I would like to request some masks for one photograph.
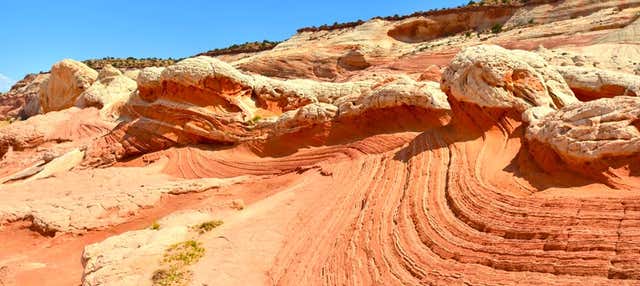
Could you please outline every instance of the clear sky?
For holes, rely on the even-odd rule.
[[[25,74],[48,70],[53,63],[65,58],[81,60],[106,57],[136,57],[181,58],[212,49],[248,41],[283,40],[293,35],[298,27],[327,24],[397,14],[409,14],[416,11],[461,5],[469,2],[462,0],[429,1],[425,0],[332,0],[314,1],[294,0],[265,0],[223,1],[209,0],[157,1],[134,0],[40,1],[0,0],[0,82],[0,91],[6,91],[13,82],[22,78]]]

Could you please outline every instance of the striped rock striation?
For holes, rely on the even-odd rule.
[[[377,18],[364,22],[305,29],[268,51],[187,58],[167,66],[125,71],[106,66],[94,72],[67,60],[55,65],[52,71],[17,85],[1,105],[14,117],[28,100],[35,111],[27,120],[6,122],[0,129],[0,285],[150,285],[166,285],[169,278],[194,285],[640,285],[640,137],[638,83],[640,52],[636,36],[640,1],[538,0],[499,5],[492,2],[404,17]],[[177,249],[175,245],[191,245],[198,253],[180,256],[188,262],[168,263],[166,254]]]

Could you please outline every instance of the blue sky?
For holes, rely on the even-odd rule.
[[[328,24],[396,14],[408,14],[417,11],[465,4],[469,1],[451,0],[438,1],[418,0],[395,1],[391,0],[325,0],[321,1],[277,0],[212,1],[196,0],[172,1],[91,0],[83,1],[40,1],[0,0],[0,91],[6,91],[11,84],[28,73],[48,70],[53,63],[64,58],[71,58],[79,60],[109,56],[116,57],[186,57],[200,52],[233,44],[259,40],[283,40],[294,34],[297,28],[306,26]]]

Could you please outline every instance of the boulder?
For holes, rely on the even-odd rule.
[[[363,53],[357,50],[353,50],[348,52],[339,58],[338,59],[338,65],[345,69],[349,71],[353,71],[362,70],[367,68],[371,65],[366,59]]]
[[[453,60],[443,74],[441,85],[443,90],[459,101],[474,103],[483,107],[513,108],[522,111],[534,106],[546,106],[556,109],[578,101],[571,90],[555,67],[550,65],[542,58],[534,53],[518,50],[508,50],[498,46],[490,45],[481,45],[467,48],[461,51]]]
[[[142,98],[152,100],[151,96],[155,90],[160,90],[161,86],[160,78],[162,73],[165,68],[161,67],[148,67],[141,70],[138,74],[136,80],[139,91]]]
[[[42,83],[39,93],[40,97],[40,101],[43,112],[47,112],[60,110],[68,108],[74,105],[79,95],[89,88],[98,77],[98,72],[92,69],[83,63],[69,59],[65,59],[53,65],[51,71],[50,77]]]
[[[49,177],[61,173],[68,171],[72,169],[81,163],[84,157],[84,151],[80,150],[76,148],[63,155],[52,160],[42,167],[44,168],[36,174],[30,177],[27,181],[35,180]]]
[[[123,74],[131,79],[135,81],[135,79],[136,81],[138,76],[141,71],[141,69],[128,69],[124,70]]]
[[[608,157],[629,156],[640,152],[640,97],[619,96],[612,98],[606,98],[570,105],[548,115],[529,126],[526,132],[526,138],[530,141],[536,141],[550,147],[567,162],[582,162],[595,161]]]
[[[401,76],[386,84],[373,86],[372,90],[368,93],[359,95],[347,95],[336,100],[335,103],[339,108],[339,115],[343,117],[360,115],[367,111],[372,110],[405,106],[417,107],[422,109],[435,110],[449,110],[450,106],[447,100],[446,94],[441,91],[438,83],[434,82],[417,82],[405,76]]]
[[[101,110],[101,115],[106,119],[116,119],[119,115],[118,109],[124,105],[128,101],[131,94],[138,87],[135,81],[124,75],[117,69],[110,65],[107,65],[101,70],[97,79],[90,87],[79,95],[74,105],[82,108],[87,107],[95,107]]]

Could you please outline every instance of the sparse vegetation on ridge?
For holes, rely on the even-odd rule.
[[[406,15],[397,15],[382,17],[378,16],[371,19],[379,19],[389,21],[398,21],[413,17],[424,17],[459,13],[467,11],[472,11],[482,9],[487,9],[493,7],[519,7],[529,3],[531,1],[525,0],[484,0],[477,2],[471,1],[465,6],[461,6],[453,8],[448,8],[434,9],[426,11],[421,11]],[[357,20],[357,21],[338,23],[336,22],[331,25],[313,26],[301,28],[297,30],[298,33],[307,32],[328,31],[356,27],[366,22],[362,20]],[[537,3],[549,3],[556,2],[559,0],[541,0]]]
[[[93,69],[101,69],[107,65],[111,65],[117,68],[129,69],[130,68],[136,68],[138,69],[148,67],[162,67],[171,65],[181,60],[182,59],[176,59],[170,58],[166,59],[154,58],[136,58],[132,57],[124,58],[105,57],[101,59],[89,59],[82,62]]]
[[[93,69],[101,69],[107,65],[111,65],[117,68],[126,69],[139,69],[147,67],[163,67],[171,65],[183,59],[184,58],[166,58],[166,59],[151,57],[153,58],[139,58],[129,57],[125,58],[106,57],[99,59],[89,59],[82,62]],[[204,55],[213,57],[217,56],[244,53],[250,53],[268,50],[272,49],[280,43],[280,41],[273,41],[265,40],[261,42],[248,42],[241,44],[235,44],[225,48],[214,49],[209,51],[197,54],[196,56]]]
[[[201,243],[193,240],[178,243],[171,246],[167,249],[164,255],[162,263],[168,267],[156,271],[153,275],[152,278],[153,285],[160,286],[171,286],[184,285],[190,278],[192,274],[186,267],[195,263],[204,256],[205,249],[203,248]]]
[[[225,48],[214,49],[203,53],[197,54],[197,56],[203,55],[208,56],[216,56],[232,54],[247,53],[253,53],[272,49],[280,43],[280,41],[273,41],[265,40],[261,42],[248,42],[241,44],[235,44]]]
[[[163,262],[168,263],[180,263],[184,265],[190,265],[196,262],[203,256],[205,251],[200,242],[189,240],[184,242],[175,244],[169,247],[166,252],[164,256]]]

